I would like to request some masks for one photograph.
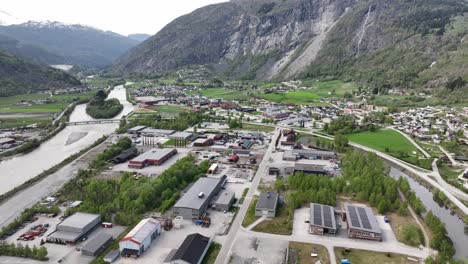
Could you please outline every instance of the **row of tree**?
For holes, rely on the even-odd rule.
[[[27,258],[43,261],[44,261],[48,260],[48,256],[47,258],[48,253],[47,249],[43,246],[39,247],[39,248],[34,245],[32,249],[28,245],[24,246],[21,244],[17,244],[11,243],[13,244],[0,244],[0,256],[9,256]]]

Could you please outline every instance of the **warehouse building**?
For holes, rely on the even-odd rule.
[[[283,160],[291,161],[295,161],[300,159],[319,160],[331,160],[336,158],[336,154],[334,152],[330,151],[326,151],[307,149],[292,149],[294,150],[289,150],[284,152],[283,155]]]
[[[151,244],[161,232],[161,224],[159,221],[152,218],[144,219],[131,230],[119,243],[119,250],[121,255],[125,257],[129,257],[131,256],[138,257],[144,253],[150,246]]]
[[[188,235],[181,245],[177,250],[172,250],[164,262],[164,264],[201,264],[209,248],[211,241],[209,237],[206,237],[198,233],[193,233],[195,234]]]
[[[148,127],[144,126],[135,126],[135,127],[128,129],[127,133],[129,134],[136,135],[140,135],[142,130],[146,129]]]
[[[218,194],[222,187],[225,183],[227,179],[226,174],[220,178],[203,177],[198,179],[188,190],[177,202],[173,207],[173,211],[176,216],[181,216],[185,219],[199,219],[205,211],[209,206],[212,199],[216,194]]]
[[[110,160],[111,163],[117,164],[125,162],[137,155],[138,152],[136,147],[132,147],[124,151],[116,157]]]
[[[160,165],[162,164],[173,156],[177,154],[177,150],[168,148],[162,149],[154,148],[146,152],[131,160],[128,165],[129,168],[141,169],[146,166],[155,165]]]
[[[263,192],[265,193],[261,193],[256,205],[255,214],[257,216],[265,216],[268,218],[274,218],[276,214],[276,212],[278,201],[278,194],[273,192]]]
[[[144,129],[140,131],[141,134],[147,136],[168,136],[173,134],[174,132],[175,134],[175,130],[174,130],[156,129],[147,127],[147,128]]]
[[[334,208],[330,206],[312,203],[310,205],[309,232],[309,233],[314,234],[320,235],[327,234],[336,234],[338,230],[337,226],[334,212]]]
[[[225,212],[229,211],[229,210],[233,203],[235,199],[235,194],[234,192],[230,192],[225,190],[219,195],[214,204],[214,206],[216,210]]]
[[[187,140],[192,141],[193,139],[193,133],[187,132],[175,132],[175,133],[170,135],[169,138],[172,139],[176,139]]]
[[[343,217],[347,224],[348,237],[353,238],[357,238],[364,239],[382,241],[382,233],[379,225],[377,220],[372,211],[372,209],[366,206],[350,205],[352,204],[344,203],[345,213]]]
[[[318,160],[300,160],[294,163],[294,173],[298,172],[302,172],[306,174],[313,174],[326,175],[332,169],[328,161]]]
[[[112,243],[113,239],[112,235],[106,233],[101,231],[101,232],[96,235],[95,237],[90,240],[81,248],[81,252],[83,255],[92,256],[96,256],[102,252],[110,243]]]
[[[74,244],[82,238],[94,230],[100,224],[101,220],[101,216],[96,214],[80,213],[78,212],[67,218],[62,222],[57,225],[56,230],[47,237],[48,242],[64,244]]]
[[[213,145],[214,142],[213,139],[209,138],[200,138],[196,139],[193,143],[193,146],[198,147],[204,147]]]

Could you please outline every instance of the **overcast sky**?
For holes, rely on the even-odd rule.
[[[7,12],[23,21],[30,20],[48,20],[74,24],[77,23],[93,26],[105,30],[110,30],[125,35],[133,33],[145,33],[153,35],[167,24],[177,17],[188,13],[200,7],[211,4],[222,2],[226,2],[226,0],[1,0],[0,7],[1,11]]]

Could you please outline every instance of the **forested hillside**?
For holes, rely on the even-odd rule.
[[[6,53],[0,52],[0,96],[7,96],[31,92],[33,92],[69,86],[80,85],[79,81],[70,75],[62,71],[51,68],[46,66],[37,64],[20,59],[12,55]]]

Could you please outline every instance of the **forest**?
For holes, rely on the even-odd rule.
[[[86,107],[86,113],[92,117],[96,119],[109,119],[114,117],[120,113],[123,109],[123,107],[119,100],[114,98],[106,100],[107,94],[103,90],[99,90],[94,97],[94,98],[90,100]]]

